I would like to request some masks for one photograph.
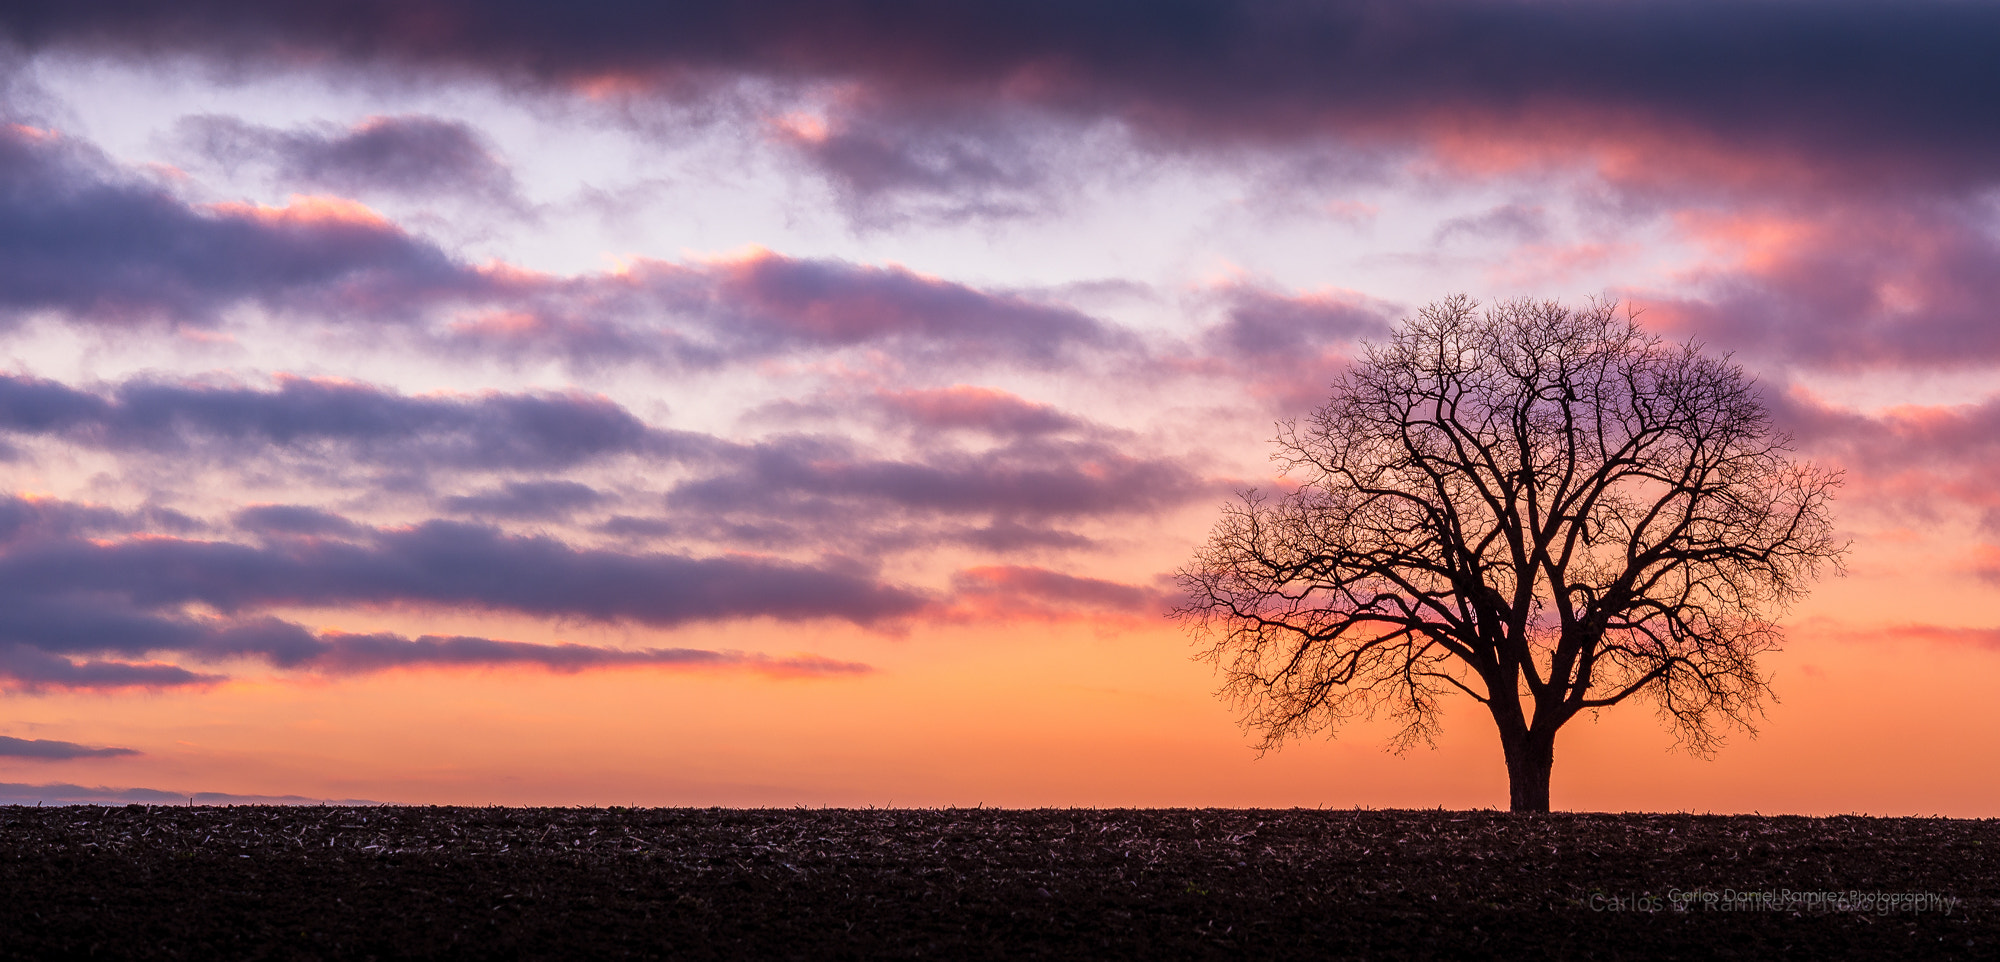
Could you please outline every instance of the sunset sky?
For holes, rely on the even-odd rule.
[[[1283,483],[1269,457],[1276,421],[1307,415],[1362,344],[1441,296],[1617,298],[1668,339],[1696,339],[1751,371],[1800,456],[1847,472],[1835,509],[1849,568],[1786,614],[1787,647],[1764,661],[1780,700],[1711,759],[1683,753],[1644,703],[1577,719],[1556,743],[1556,808],[2000,816],[2000,30],[2000,4],[1976,0],[1399,2],[964,0],[86,2],[17,0],[0,7],[0,800],[359,799],[420,804],[1502,807],[1509,796],[1493,722],[1469,699],[1453,707],[1436,748],[1388,753],[1386,722],[1259,756],[1170,610],[1173,578],[1235,491]]]

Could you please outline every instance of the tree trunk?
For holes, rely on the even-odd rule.
[[[1510,803],[1512,812],[1527,812],[1546,813],[1550,811],[1550,786],[1553,757],[1554,731],[1544,733],[1521,729],[1509,732],[1504,725],[1501,735],[1510,784]]]

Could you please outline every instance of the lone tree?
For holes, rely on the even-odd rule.
[[[1435,738],[1444,698],[1461,692],[1486,707],[1499,729],[1514,811],[1547,812],[1556,732],[1576,715],[1639,696],[1651,701],[1684,746],[1703,755],[1717,747],[1719,722],[1748,728],[1769,686],[1754,660],[1782,640],[1773,618],[1843,553],[1831,534],[1827,507],[1840,476],[1793,460],[1741,368],[1646,333],[1607,302],[1572,310],[1554,302],[1508,301],[1482,313],[1470,298],[1455,296],[1426,307],[1335,381],[1329,401],[1304,424],[1281,424],[1275,457],[1299,486],[1273,498],[1249,491],[1230,507],[1179,579],[1188,600],[1174,613],[1193,629],[1264,749],[1383,711],[1402,723],[1395,749]]]

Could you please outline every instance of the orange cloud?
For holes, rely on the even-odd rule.
[[[220,202],[207,205],[209,209],[224,215],[243,218],[274,226],[351,225],[386,231],[401,231],[389,219],[360,202],[340,197],[293,194],[282,207],[236,202]]]

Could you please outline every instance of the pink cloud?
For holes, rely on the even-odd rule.
[[[1893,365],[1958,366],[2000,362],[2000,326],[1991,323],[1991,306],[2000,300],[2000,240],[1970,211],[1951,203],[1878,204],[1830,199],[1793,209],[1697,210],[1676,215],[1682,235],[1707,249],[1711,260],[1687,278],[1699,294],[1644,298],[1650,324],[1779,362],[1852,369]]]
[[[1843,467],[1849,476],[1843,500],[1934,519],[1943,506],[1955,504],[1982,512],[1987,526],[2000,532],[2000,397],[1977,404],[1942,406],[1903,405],[1872,414],[1833,406],[1796,387],[1769,397],[1778,425],[1795,434],[1803,450],[1816,458]]]
[[[953,576],[952,596],[933,611],[933,618],[948,622],[973,622],[1002,624],[1019,621],[1072,621],[1125,625],[1158,623],[1172,604],[1171,594],[1161,589],[1067,574],[1036,566],[1009,566],[967,567]]]
[[[883,390],[877,396],[884,406],[913,423],[928,429],[974,429],[997,435],[1023,435],[1065,430],[1080,425],[1078,420],[1049,405],[1032,402],[1005,391],[968,385],[957,385],[943,389]]]

